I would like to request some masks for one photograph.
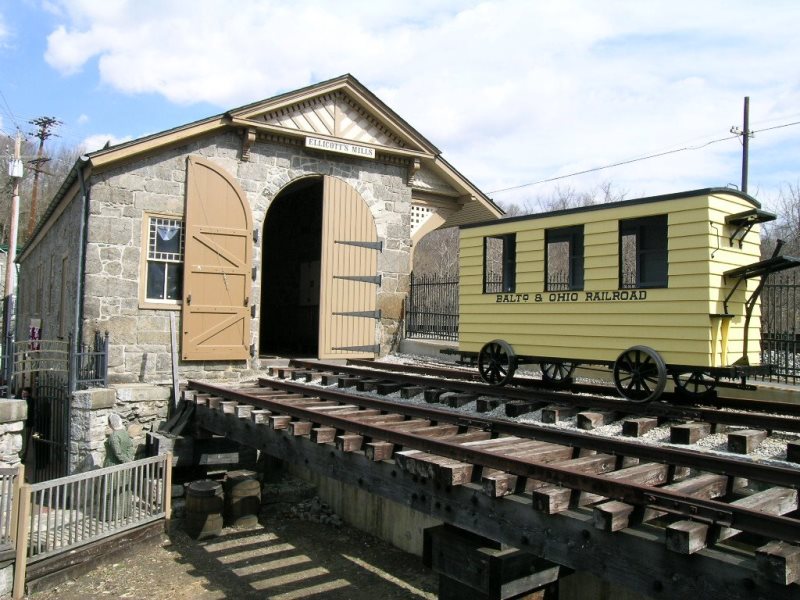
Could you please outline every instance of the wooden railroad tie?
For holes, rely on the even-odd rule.
[[[711,425],[707,423],[685,423],[687,424],[673,425],[670,429],[670,442],[674,444],[693,444],[710,434],[711,430]]]
[[[727,447],[729,452],[740,454],[749,454],[763,442],[767,436],[767,432],[762,430],[755,430],[752,429],[733,432],[728,433],[728,442]]]
[[[682,520],[667,526],[666,531],[666,540],[667,548],[675,552],[683,554],[692,554],[704,548],[709,544],[725,540],[741,532],[733,527],[717,526],[713,527],[705,523],[686,520]],[[773,487],[732,502],[729,504],[774,515],[783,515],[798,509],[798,490],[778,487]]]

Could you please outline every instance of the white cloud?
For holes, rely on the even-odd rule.
[[[83,125],[89,122],[90,120],[89,116],[85,114],[81,114],[77,119],[76,121],[78,125]]]
[[[779,122],[798,110],[800,79],[796,64],[800,43],[794,26],[800,19],[800,3],[788,1],[763,5],[746,1],[679,1],[625,2],[490,0],[484,2],[378,3],[354,0],[332,3],[303,0],[291,3],[240,0],[233,11],[227,3],[197,0],[190,7],[178,0],[98,1],[82,0],[55,4],[67,17],[48,37],[47,63],[66,75],[82,70],[95,59],[102,85],[127,94],[157,93],[176,104],[208,102],[226,109],[350,71],[447,154],[448,159],[486,190],[535,181],[675,147],[725,137],[731,125],[741,124],[742,96],[753,96],[751,124]],[[659,193],[695,186],[725,185],[737,171],[739,147],[736,140],[579,178],[574,181],[615,180],[634,193]],[[753,144],[753,151],[778,143],[780,135],[766,134]],[[790,132],[787,144],[798,137]]]

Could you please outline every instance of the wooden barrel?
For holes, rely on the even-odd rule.
[[[228,471],[225,481],[225,502],[226,508],[225,515],[228,523],[236,527],[249,527],[258,524],[258,514],[260,510],[261,496],[260,482],[256,478],[256,472],[247,470]]]
[[[222,516],[224,501],[223,487],[220,483],[210,480],[200,480],[189,484],[186,496],[186,506],[185,529],[188,534],[197,539],[203,539],[220,535],[223,524]]]

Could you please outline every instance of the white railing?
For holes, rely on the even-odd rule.
[[[12,549],[16,531],[15,499],[17,494],[17,489],[21,484],[23,476],[23,466],[18,467],[0,468],[0,549]]]
[[[168,519],[170,510],[171,457],[167,454],[34,484],[23,484],[20,488],[19,498],[14,589],[13,598],[21,598],[24,592],[25,569],[28,564],[160,519]]]

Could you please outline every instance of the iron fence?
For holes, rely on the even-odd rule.
[[[91,344],[73,344],[72,334],[65,340],[37,340],[15,341],[10,334],[5,341],[3,352],[3,366],[2,371],[7,397],[12,397],[26,387],[33,387],[39,374],[44,373],[63,375],[69,392],[96,387],[106,387],[108,383],[108,354],[109,340],[108,333],[102,334],[97,331]]]
[[[798,303],[800,296],[800,279],[795,272],[770,274],[765,284],[761,297],[761,363],[771,365],[772,372],[770,379],[787,383],[797,383],[800,378],[800,313]]]
[[[406,312],[406,338],[450,340],[458,340],[458,281],[444,280],[429,275],[415,276],[412,272],[409,299]]]

